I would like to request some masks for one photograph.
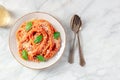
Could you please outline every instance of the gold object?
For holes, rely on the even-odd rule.
[[[10,21],[10,15],[7,9],[1,5],[0,6],[0,27],[4,27],[8,25]]]

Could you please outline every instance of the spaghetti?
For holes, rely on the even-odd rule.
[[[60,34],[48,21],[44,20],[35,19],[33,20],[22,23],[20,27],[17,31],[16,33],[16,37],[18,45],[18,51],[21,57],[26,60],[38,62],[39,61],[45,61],[51,58],[59,51],[60,47],[61,40],[60,38]]]

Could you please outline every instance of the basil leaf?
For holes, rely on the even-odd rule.
[[[23,50],[22,53],[22,58],[25,58],[23,59],[28,60],[28,52],[25,50]]]
[[[29,31],[32,27],[32,22],[28,22],[26,26],[26,31]]]
[[[60,36],[60,32],[54,32],[54,39],[58,39]]]
[[[43,56],[39,55],[38,54],[37,59],[40,61],[45,61],[45,58]]]
[[[40,35],[36,37],[34,41],[34,43],[38,43],[42,41],[43,36],[41,35]]]

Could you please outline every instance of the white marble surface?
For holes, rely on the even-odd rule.
[[[25,14],[30,12],[39,11],[45,12],[49,13],[59,19],[59,20],[63,25],[67,33],[67,43],[65,52],[63,56],[59,62],[53,66],[49,68],[42,70],[34,70],[26,68],[19,64],[13,57],[10,52],[8,42],[8,38],[10,29],[8,28],[0,28],[0,80],[120,80],[120,0],[0,0],[0,4],[4,5],[11,13],[14,21],[16,20]],[[70,19],[73,14],[77,14],[80,15],[83,21],[83,26],[81,33],[81,40],[83,51],[86,61],[87,65],[83,68],[79,66],[79,61],[77,45],[76,44],[75,57],[75,63],[70,65],[67,61],[69,51],[69,47],[71,42],[73,33],[72,32],[69,27],[69,25]]]

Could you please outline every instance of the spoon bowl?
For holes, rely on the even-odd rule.
[[[73,32],[77,33],[78,32],[80,27],[81,27],[82,23],[80,17],[78,15],[74,15],[71,20],[71,21],[70,25],[71,23],[71,28]]]

